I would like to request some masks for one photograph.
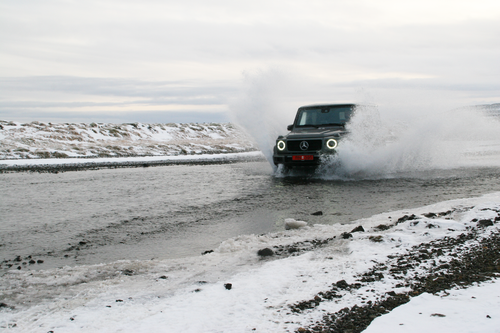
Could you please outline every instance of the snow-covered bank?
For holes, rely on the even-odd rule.
[[[30,171],[47,172],[74,171],[95,168],[114,168],[119,167],[150,166],[177,164],[185,164],[228,163],[242,161],[251,161],[264,159],[263,153],[256,151],[249,151],[251,152],[209,154],[195,155],[161,156],[120,157],[108,158],[68,158],[46,159],[30,159],[0,160],[0,173],[12,171]]]
[[[0,121],[0,160],[10,159],[65,158],[157,156],[173,156],[230,153],[253,151],[257,150],[253,140],[240,128],[232,124],[227,123],[195,124],[151,124],[133,123],[129,124],[77,123],[66,123],[60,124],[36,122],[24,124],[14,122]]]
[[[169,260],[125,261],[98,265],[70,267],[44,271],[18,271],[12,264],[12,270],[1,278],[2,299],[0,327],[17,332],[49,331],[58,332],[246,332],[329,331],[342,323],[342,317],[354,316],[356,325],[391,310],[391,303],[407,303],[376,319],[368,329],[374,332],[397,326],[406,331],[421,331],[429,324],[443,332],[455,332],[458,325],[466,331],[498,332],[499,320],[498,311],[484,312],[480,306],[498,307],[500,293],[498,243],[500,212],[500,191],[483,197],[449,201],[415,209],[385,213],[343,225],[317,225],[265,235],[243,235],[225,241],[211,253],[197,257]],[[444,301],[453,304],[453,311],[466,301],[474,310],[460,317],[439,305]],[[404,316],[389,321],[394,326],[387,327],[383,320],[399,313]],[[472,263],[483,263],[476,258],[492,259],[475,271]],[[256,252],[266,248],[272,251],[272,256],[259,256]],[[455,326],[441,327],[441,320],[454,320]],[[441,289],[447,286],[469,287],[473,289]],[[491,279],[497,282],[483,282],[477,287],[477,281]],[[428,295],[430,289],[439,296]],[[494,251],[494,257],[483,251]],[[411,316],[417,311],[418,320]],[[371,311],[362,316],[362,310]]]

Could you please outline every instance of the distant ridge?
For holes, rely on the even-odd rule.
[[[19,123],[0,120],[0,159],[65,158],[75,158],[155,156],[169,156],[245,152],[258,150],[254,142],[241,128],[229,123],[207,123],[201,124],[193,123],[183,124],[179,123],[157,124],[133,123],[120,124],[102,123],[45,123],[36,121],[29,123]]]

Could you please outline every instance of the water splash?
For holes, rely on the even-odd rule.
[[[274,168],[276,177],[317,177],[325,179],[354,179],[400,177],[427,171],[477,166],[500,166],[500,139],[498,135],[500,128],[500,105],[496,104],[495,113],[480,107],[458,107],[460,102],[452,96],[425,91],[409,91],[395,90],[390,93],[378,91],[375,96],[365,89],[359,89],[355,94],[356,104],[362,105],[346,127],[350,134],[340,143],[337,156],[324,157],[322,165],[313,174],[295,170],[285,172],[280,168]],[[281,70],[269,70],[244,75],[243,88],[240,95],[230,105],[232,121],[243,127],[256,143],[272,166],[272,149],[278,136],[286,133],[286,126],[292,123],[297,109],[301,105],[325,102],[339,102],[339,95],[334,92],[328,91],[307,79],[302,79]]]
[[[500,129],[499,117],[489,117],[478,107],[469,107],[445,111],[427,110],[416,111],[401,109],[397,114],[376,106],[365,106],[360,108],[347,127],[350,133],[339,147],[337,156],[326,158],[315,175],[330,178],[366,178],[397,177],[404,174],[441,169],[452,169],[473,166],[500,166],[500,139],[497,134]]]
[[[293,102],[293,98],[300,89],[298,81],[290,75],[277,69],[253,73],[248,73],[244,74],[243,86],[240,95],[229,104],[231,120],[245,129],[248,134],[255,139],[256,143],[265,156],[269,163],[274,167],[272,160],[272,150],[278,135],[286,133],[286,126],[292,123],[298,106],[297,102]]]

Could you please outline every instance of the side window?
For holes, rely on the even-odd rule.
[[[300,116],[299,122],[298,125],[301,126],[305,125],[306,123],[307,116],[307,112],[305,111],[303,111]]]

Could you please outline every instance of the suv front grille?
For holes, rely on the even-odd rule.
[[[314,151],[321,150],[322,146],[322,140],[300,140],[292,141],[290,140],[286,143],[288,143],[288,150],[291,151],[295,152]],[[300,144],[304,141],[307,142],[309,146],[308,148],[304,150],[300,148]]]

